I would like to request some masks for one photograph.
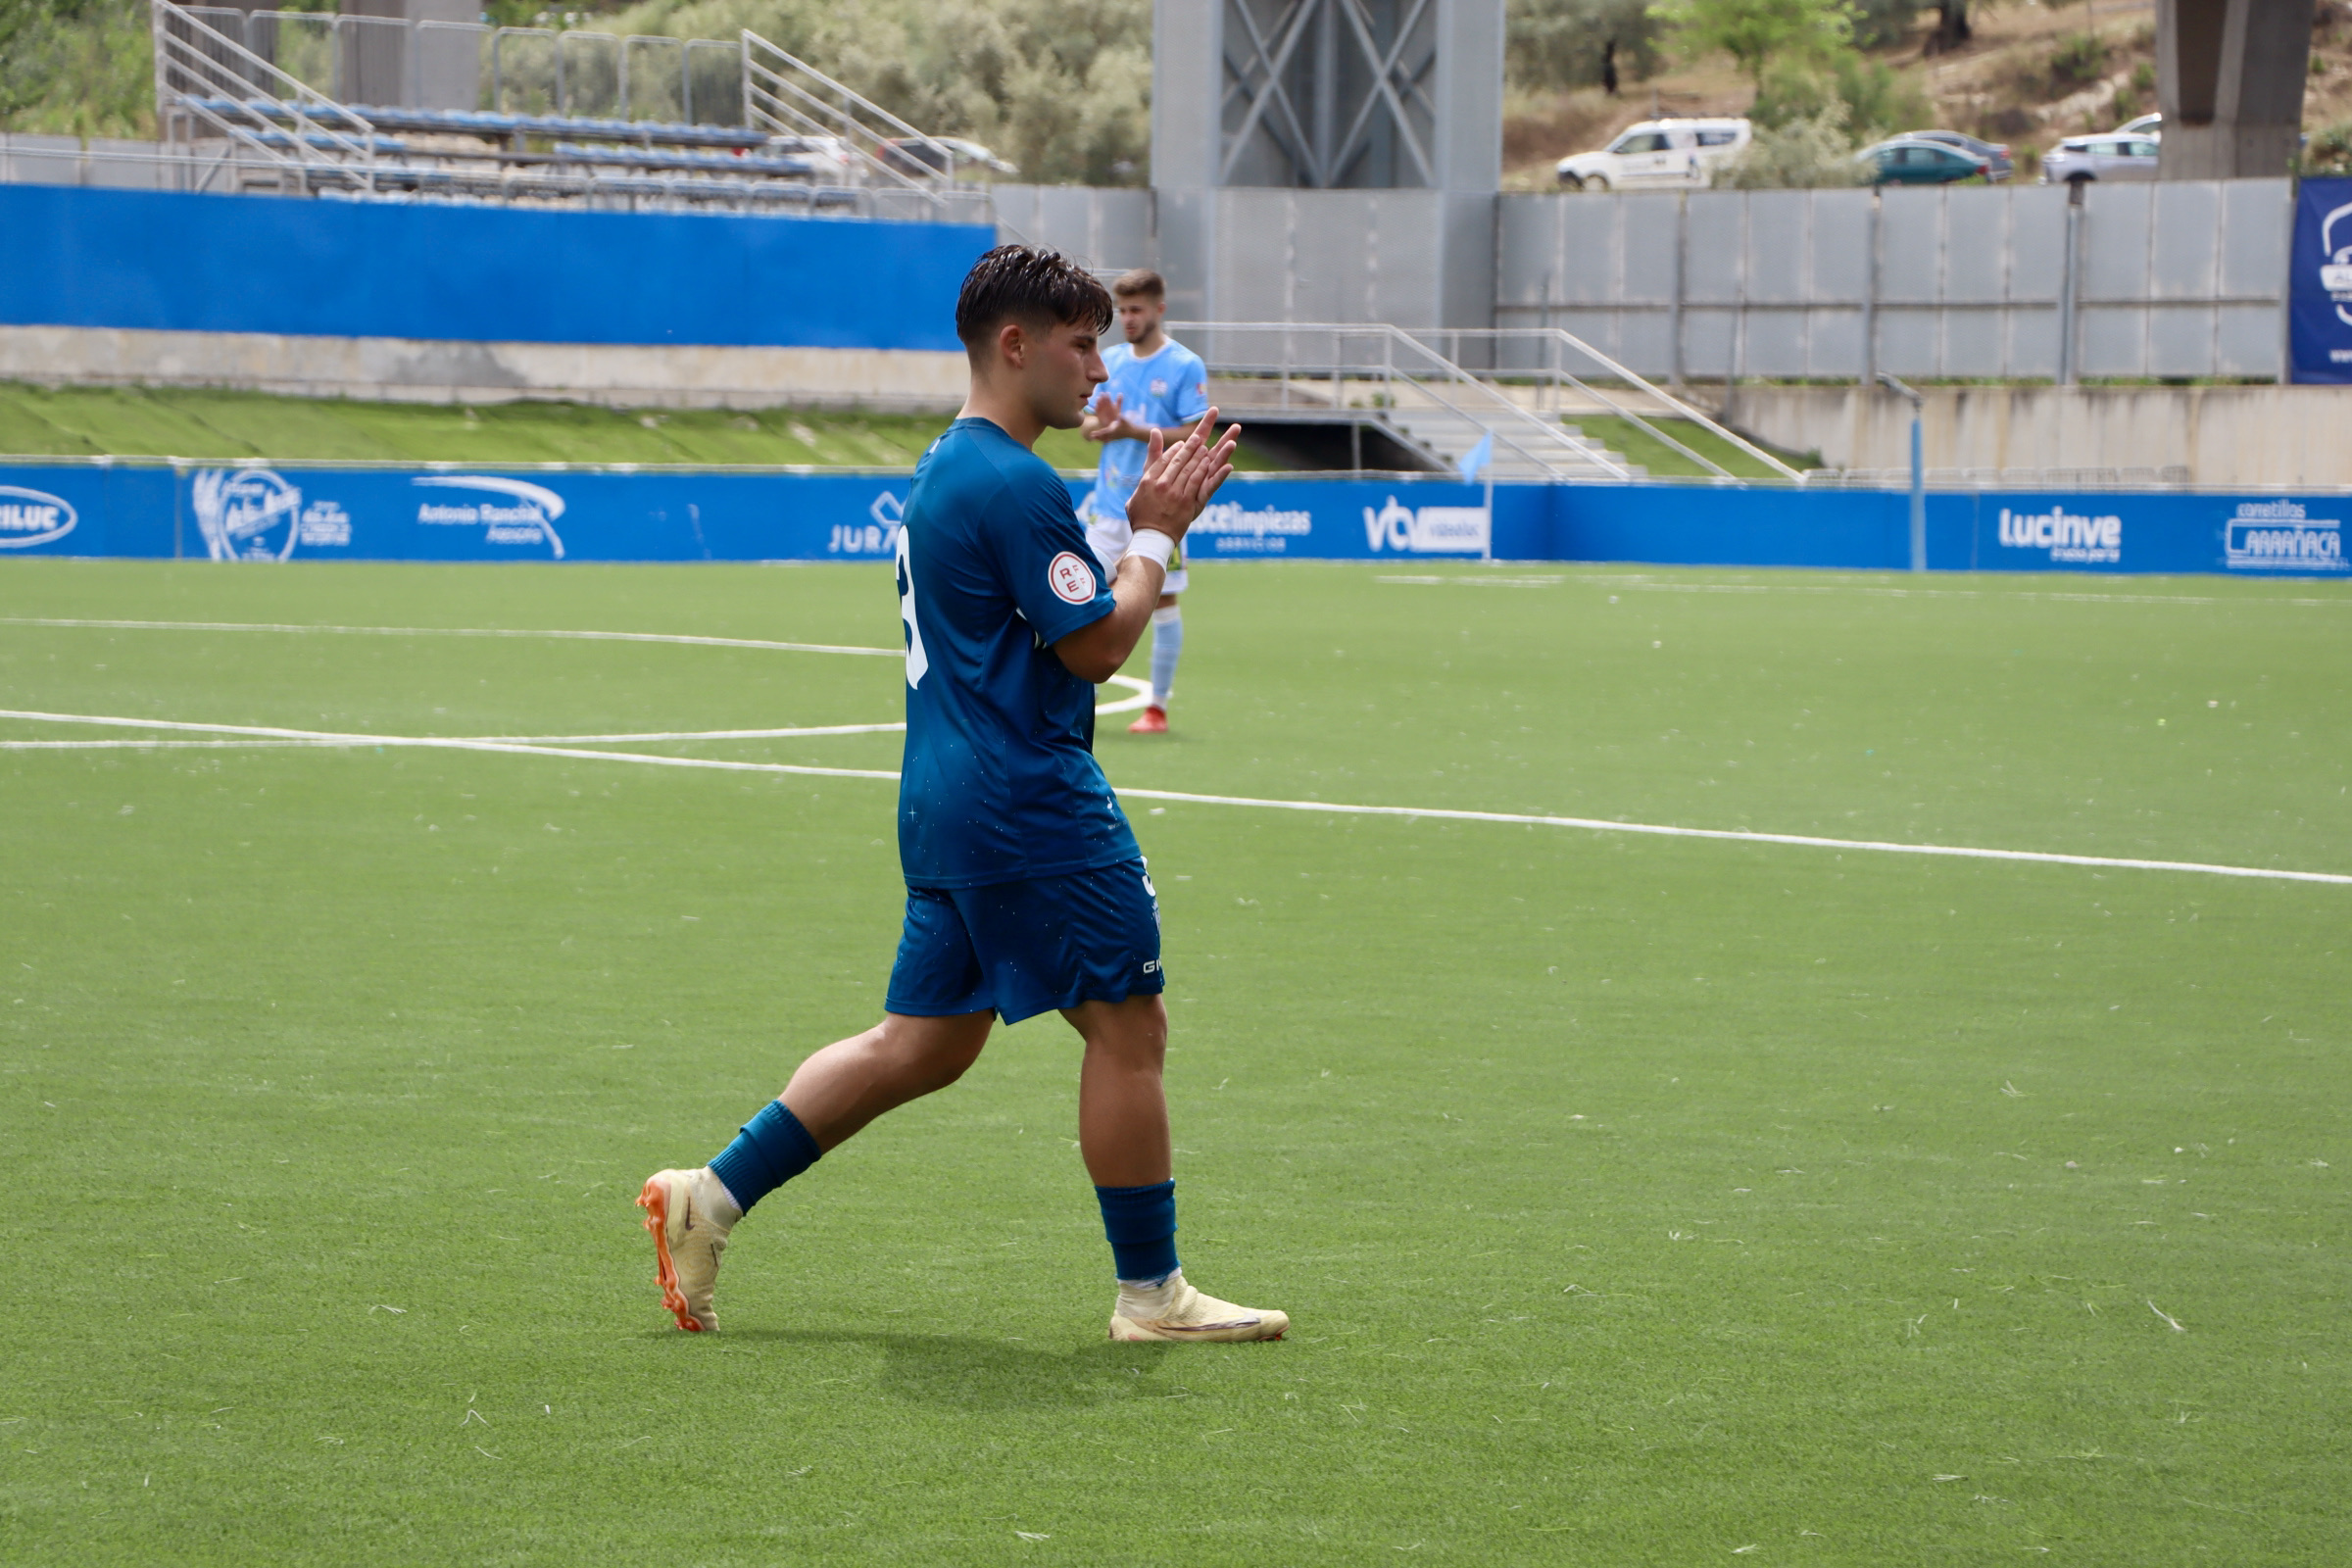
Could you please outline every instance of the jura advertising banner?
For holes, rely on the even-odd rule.
[[[2290,261],[2290,345],[2293,381],[2304,383],[2352,383],[2352,177],[2304,180],[2300,187]]]

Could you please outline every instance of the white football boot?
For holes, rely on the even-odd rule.
[[[1124,1342],[1201,1342],[1220,1343],[1280,1340],[1291,1324],[1285,1312],[1244,1307],[1206,1296],[1188,1284],[1179,1268],[1156,1287],[1141,1288],[1122,1282],[1109,1327],[1109,1339]]]
[[[648,1212],[643,1225],[654,1238],[658,1258],[657,1282],[662,1290],[664,1305],[675,1315],[679,1329],[691,1332],[715,1331],[717,1326],[712,1300],[717,1270],[733,1224],[743,1216],[721,1182],[708,1167],[692,1170],[663,1169],[648,1179],[636,1202]]]

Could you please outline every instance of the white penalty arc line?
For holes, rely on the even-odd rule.
[[[897,770],[858,769],[614,752],[489,738],[420,737],[361,733],[318,732],[277,727],[226,725],[102,715],[81,715],[0,710],[0,719],[83,724],[240,737],[246,746],[433,749],[631,762],[660,766],[897,780]],[[59,749],[72,743],[0,741],[0,749]],[[152,746],[166,746],[172,742],[147,742]]]
[[[1875,853],[2117,869],[2181,872],[2240,878],[2352,886],[2350,874],[2182,861],[1883,841],[1857,841],[1819,836],[1689,827],[1544,814],[1368,805],[1215,795],[1139,788],[1119,789],[1122,798],[1338,815],[1393,817],[1581,829],[1596,832]],[[899,780],[897,770],[859,769],[601,751],[505,740],[367,735],[0,710],[0,718],[189,732],[256,738],[248,742],[338,747],[389,746],[551,757],[706,770]],[[57,747],[73,743],[0,742],[0,748],[24,746]]]

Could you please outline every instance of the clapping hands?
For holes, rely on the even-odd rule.
[[[1231,460],[1237,446],[1241,426],[1230,426],[1218,441],[1213,425],[1219,412],[1212,406],[1186,437],[1171,446],[1164,444],[1164,434],[1155,428],[1149,433],[1147,464],[1126,508],[1132,528],[1160,532],[1180,540],[1233,468]]]

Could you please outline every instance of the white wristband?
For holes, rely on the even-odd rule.
[[[1141,557],[1152,561],[1165,569],[1177,549],[1177,540],[1165,533],[1155,530],[1140,529],[1135,531],[1123,558]]]

